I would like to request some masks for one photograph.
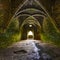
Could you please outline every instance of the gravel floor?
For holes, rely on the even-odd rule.
[[[49,44],[43,43],[39,41],[35,40],[23,40],[25,41],[16,42],[18,43],[14,44],[8,48],[4,49],[0,49],[0,60],[60,60],[60,48],[58,48],[55,46],[53,46]]]

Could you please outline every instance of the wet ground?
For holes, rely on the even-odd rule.
[[[33,40],[23,40],[25,41],[21,41],[14,44],[8,48],[1,50],[0,48],[0,60],[60,60],[60,48],[57,47],[49,44],[40,42],[41,41]]]

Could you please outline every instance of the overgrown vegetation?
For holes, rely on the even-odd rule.
[[[19,41],[20,39],[21,33],[20,35],[19,27],[19,23],[17,19],[12,19],[12,21],[9,26],[5,33],[0,33],[0,48],[4,48],[10,45],[15,42]]]
[[[41,30],[43,30],[41,34],[41,39],[45,42],[52,43],[56,45],[60,46],[60,34],[59,30],[58,30],[53,22],[54,21],[50,18],[49,17],[45,18],[45,19],[43,23],[43,29]]]

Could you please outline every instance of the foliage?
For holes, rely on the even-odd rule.
[[[41,39],[45,42],[52,43],[56,45],[60,46],[60,33],[53,22],[54,21],[50,18],[48,17],[44,20],[43,25],[43,30],[41,34]]]
[[[0,48],[4,48],[7,47],[13,43],[19,41],[20,39],[21,33],[20,35],[19,26],[18,20],[14,19],[13,18],[8,28],[5,33],[0,33]]]

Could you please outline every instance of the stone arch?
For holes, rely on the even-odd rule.
[[[24,21],[21,26],[20,30],[21,32],[21,36],[23,34],[22,38],[21,39],[21,40],[26,39],[27,35],[26,36],[27,32],[27,31],[32,30],[33,31],[35,35],[34,39],[40,40],[41,39],[39,33],[40,35],[41,27],[41,26],[37,19],[36,19],[32,16],[31,16],[26,19]],[[33,28],[28,27],[27,29],[27,27],[23,29],[23,27],[27,26],[25,25],[30,26],[28,25],[33,25]],[[37,34],[36,35],[36,33],[37,33]],[[24,37],[26,38],[23,38]]]

